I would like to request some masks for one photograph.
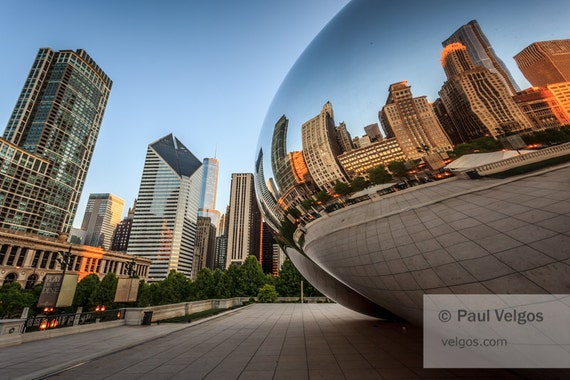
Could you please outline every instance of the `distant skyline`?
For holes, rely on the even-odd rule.
[[[231,173],[254,172],[257,140],[267,111],[281,83],[300,55],[326,24],[347,4],[347,0],[296,0],[284,2],[249,1],[236,3],[224,1],[171,1],[166,4],[147,1],[132,3],[106,0],[92,3],[64,0],[49,2],[24,0],[3,2],[0,7],[0,42],[5,58],[0,64],[0,129],[4,130],[38,49],[45,46],[57,50],[84,48],[113,81],[110,98],[73,226],[80,226],[90,193],[111,193],[125,200],[125,213],[137,197],[147,146],[171,132],[199,159],[216,156],[219,161],[217,208],[223,214],[229,201]],[[412,8],[405,8],[398,2],[386,2],[385,12],[378,16],[378,22],[385,24],[389,34],[392,21],[410,23],[409,36],[397,36],[392,43],[401,44],[402,55],[410,54],[409,47],[425,37],[439,44],[421,46],[433,54],[433,62],[417,62],[418,73],[430,73],[424,82],[414,81],[412,74],[401,77],[386,67],[387,87],[378,89],[381,99],[386,99],[390,83],[409,79],[415,96],[427,95],[429,101],[434,101],[444,79],[443,69],[438,68],[442,42],[466,22],[477,19],[497,54],[505,63],[522,89],[529,86],[511,58],[531,43],[542,40],[570,38],[570,27],[560,28],[570,11],[570,2],[562,0],[551,2],[529,15],[524,6],[528,2],[513,3],[484,0],[450,8],[451,0],[437,0],[428,3],[417,0]],[[422,30],[422,7],[441,8],[441,25],[435,30]],[[549,31],[545,19],[558,26]],[[335,51],[332,45],[333,54],[347,54],[351,52]],[[365,134],[361,125],[357,135]],[[461,13],[457,8],[471,8]]]

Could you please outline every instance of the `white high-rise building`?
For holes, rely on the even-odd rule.
[[[115,228],[120,223],[124,206],[124,201],[120,198],[114,195],[107,193],[90,194],[87,204],[81,228],[86,233],[82,244],[97,247],[102,247],[105,249],[110,249],[111,242]]]
[[[189,277],[192,273],[192,265],[196,235],[196,229],[202,179],[202,162],[197,159],[174,135],[170,134],[148,146],[128,248],[127,253],[152,259],[148,278],[150,282],[163,280],[172,269]]]

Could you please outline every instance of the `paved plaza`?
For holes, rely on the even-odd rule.
[[[202,379],[295,379],[448,379],[458,378],[481,379],[538,379],[567,378],[568,372],[549,370],[534,370],[516,371],[497,369],[422,369],[422,331],[407,324],[383,321],[362,315],[335,304],[255,304],[211,318],[186,324],[154,324],[150,326],[125,326],[36,341],[0,349],[0,379]]]

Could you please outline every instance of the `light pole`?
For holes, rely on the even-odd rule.
[[[72,256],[71,252],[72,246],[71,244],[67,252],[59,251],[57,252],[58,256],[56,260],[60,265],[60,266],[63,270],[62,277],[62,281],[65,274],[66,270],[71,270],[72,268],[72,264],[71,260]]]

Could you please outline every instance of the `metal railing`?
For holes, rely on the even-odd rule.
[[[32,317],[28,317],[23,327],[22,333],[48,330],[52,329],[69,327],[117,320],[124,319],[124,309],[110,309],[112,310],[82,312],[78,313],[37,315]]]

